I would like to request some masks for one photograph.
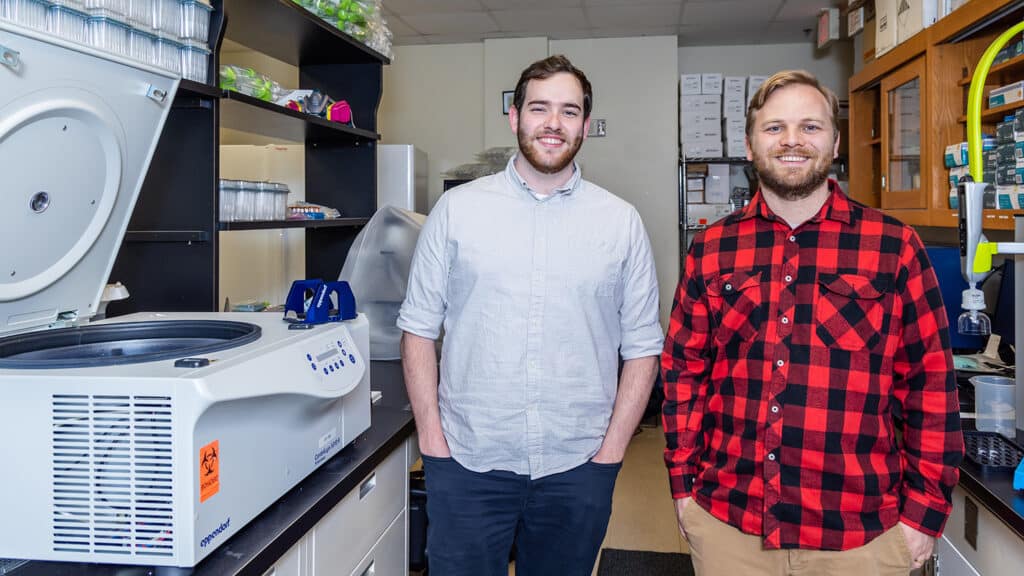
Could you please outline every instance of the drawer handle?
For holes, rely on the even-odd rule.
[[[361,484],[359,491],[359,496],[360,500],[366,497],[369,493],[373,491],[376,485],[376,474],[374,473],[366,480]]]
[[[371,561],[368,567],[362,572],[360,576],[375,576],[375,561]]]
[[[20,64],[20,53],[17,51],[0,45],[0,61],[4,65],[15,71],[19,70]]]

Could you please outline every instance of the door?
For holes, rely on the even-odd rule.
[[[880,203],[883,209],[927,209],[927,174],[922,169],[922,158],[928,158],[928,143],[923,130],[922,111],[926,110],[924,85],[925,59],[921,57],[888,76],[881,81],[882,169]]]

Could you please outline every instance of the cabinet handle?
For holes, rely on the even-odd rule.
[[[887,186],[887,179],[885,175],[881,175],[881,190],[885,190]]]
[[[376,475],[374,472],[371,476],[360,485],[359,494],[360,501],[361,500],[366,497],[369,493],[373,491],[376,485]]]
[[[360,576],[375,576],[375,561],[371,561],[368,567],[362,572]]]

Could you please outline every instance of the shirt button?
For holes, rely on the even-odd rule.
[[[776,364],[779,368],[780,367],[784,366],[785,362],[784,361],[780,359],[781,360],[777,360]]]
[[[781,323],[785,325],[789,323],[789,321],[788,317],[782,317],[781,319]]]
[[[792,235],[789,237],[789,241],[791,242],[795,242],[796,241],[796,237]]]
[[[779,407],[777,406],[772,406],[771,408],[771,412],[777,414],[779,411]]]
[[[786,275],[784,279],[787,282],[792,282],[793,278],[791,275]]]
[[[771,461],[775,461],[776,458],[773,452],[768,454],[768,459]]]
[[[728,283],[724,285],[724,289],[727,291],[731,291],[733,288],[731,284]]]

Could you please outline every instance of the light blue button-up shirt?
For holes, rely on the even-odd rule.
[[[571,469],[590,459],[599,450],[609,424],[617,390],[618,360],[659,355],[663,344],[655,266],[647,234],[636,210],[623,200],[581,178],[578,164],[570,181],[548,197],[534,193],[516,171],[512,159],[504,171],[447,191],[432,210],[420,235],[412,265],[407,293],[399,315],[398,328],[418,336],[435,340],[444,329],[438,398],[443,432],[455,461],[473,471],[505,470],[537,478]]]

